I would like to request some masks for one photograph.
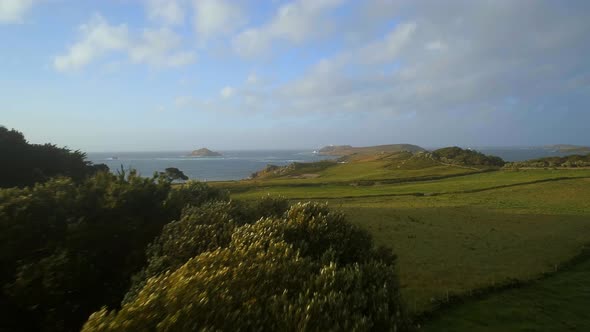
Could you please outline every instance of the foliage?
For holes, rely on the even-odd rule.
[[[189,206],[184,210],[180,219],[165,225],[160,235],[149,246],[146,253],[147,257],[147,264],[145,268],[133,277],[132,285],[125,298],[124,303],[132,301],[148,279],[167,271],[174,271],[191,258],[203,252],[213,250],[220,247],[226,247],[231,239],[231,234],[236,225],[230,214],[232,202],[213,202],[200,207],[196,206]]]
[[[337,165],[336,161],[328,160],[321,160],[323,161],[311,162],[294,162],[284,166],[268,165],[263,169],[259,171],[252,173],[250,177],[253,179],[267,178],[280,177],[285,176],[294,177],[301,176],[305,174],[320,172],[326,169]]]
[[[184,209],[180,220],[172,222],[164,226],[161,235],[147,248],[147,264],[145,268],[133,277],[133,283],[123,302],[128,302],[135,298],[138,292],[145,284],[148,279],[166,271],[174,271],[191,258],[203,252],[226,246],[230,241],[233,230],[238,226],[254,222],[265,217],[281,217],[289,207],[289,203],[285,199],[266,196],[253,204],[248,205],[235,201],[213,201],[200,206],[188,206]]]
[[[590,167],[590,154],[585,155],[572,155],[560,157],[548,157],[518,162],[507,163],[504,168],[544,168],[563,167],[567,168],[586,167]]]
[[[281,217],[289,208],[289,203],[284,197],[280,196],[275,196],[267,195],[255,201],[252,207],[255,218],[258,219],[262,217]]]
[[[222,189],[208,186],[206,183],[195,181],[188,181],[188,182],[180,186],[175,190],[171,190],[165,203],[166,207],[175,211],[181,211],[187,205],[192,205],[197,206],[210,201],[229,201],[229,196],[228,192]],[[173,217],[178,219],[178,216]]]
[[[117,311],[109,311],[105,308],[93,314],[84,326],[83,331],[196,330],[275,330],[288,331],[311,330],[405,330],[406,323],[394,267],[395,257],[386,249],[375,250],[368,234],[345,221],[342,215],[329,211],[325,205],[300,203],[291,207],[282,218],[273,217],[262,219],[255,223],[223,228],[216,244],[211,246],[202,242],[208,240],[206,228],[202,222],[184,226],[170,226],[178,231],[183,228],[194,245],[189,246],[195,255],[178,268],[150,278],[134,298]],[[185,220],[215,220],[214,227],[220,227],[224,223],[232,224],[221,205],[209,207],[211,211],[193,210],[186,215],[197,213]],[[202,213],[212,213],[208,218],[201,218]],[[233,227],[230,239],[225,232]],[[183,247],[180,241],[174,248]]]
[[[89,162],[85,160],[86,156],[83,152],[77,151],[72,151],[66,148],[60,148],[51,144],[37,145],[39,144],[29,144],[25,139],[22,133],[15,130],[9,130],[4,127],[0,126],[0,154],[2,157],[2,163],[0,163],[0,187],[20,187],[32,185],[38,182],[43,182],[55,176],[66,176],[78,181],[101,170],[109,170],[105,164],[93,165]]]
[[[177,168],[173,167],[165,168],[165,172],[161,172],[160,175],[168,178],[170,181],[181,180],[185,181],[189,179],[189,177],[185,175],[182,171]]]
[[[101,172],[79,183],[67,178],[58,178],[37,184],[33,187],[4,189],[0,190],[0,284],[3,290],[0,301],[10,314],[2,323],[12,328],[52,331],[77,330],[90,313],[102,305],[115,306],[119,304],[130,285],[130,277],[144,266],[146,246],[159,234],[164,224],[179,217],[182,209],[186,204],[199,205],[211,200],[226,199],[227,195],[218,189],[212,189],[202,184],[192,183],[174,190],[169,181],[160,177],[142,178],[135,171],[117,175]]]
[[[436,159],[446,163],[470,166],[479,166],[502,167],[505,162],[499,157],[486,155],[477,151],[455,147],[448,147],[439,149],[432,152],[432,156]]]

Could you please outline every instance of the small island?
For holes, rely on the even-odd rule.
[[[218,152],[212,151],[206,148],[202,148],[197,150],[192,151],[191,156],[196,157],[217,157],[222,156],[222,154]]]

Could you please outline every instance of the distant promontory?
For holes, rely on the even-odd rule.
[[[212,151],[206,148],[202,148],[197,150],[192,151],[191,156],[196,157],[215,157],[222,156],[222,154],[218,152]]]
[[[412,152],[418,152],[426,150],[416,145],[406,144],[392,144],[388,145],[384,145],[365,147],[353,147],[349,145],[332,145],[321,148],[318,152],[319,155],[344,156],[354,154],[367,154],[390,153],[405,151]]]
[[[582,146],[566,144],[558,144],[556,145],[550,145],[543,147],[547,150],[549,150],[564,153],[590,153],[590,147],[586,146]]]

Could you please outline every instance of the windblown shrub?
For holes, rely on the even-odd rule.
[[[101,172],[79,183],[67,178],[56,178],[32,187],[0,189],[0,308],[8,316],[0,322],[0,330],[33,330],[56,331],[78,330],[89,314],[104,305],[117,307],[130,287],[130,277],[144,267],[146,246],[161,232],[163,225],[180,217],[182,207],[188,204],[197,206],[211,200],[226,199],[225,193],[211,189],[205,185],[193,183],[173,190],[169,181],[160,177],[142,178],[134,172],[117,175]]]
[[[119,310],[108,311],[107,307],[91,315],[82,331],[137,331],[250,330],[294,331],[307,330],[356,330],[401,331],[407,328],[395,270],[395,256],[385,249],[375,249],[368,234],[345,221],[342,215],[329,211],[325,205],[308,203],[294,205],[282,218],[272,217],[234,228],[228,243],[225,233],[215,249],[195,242],[190,246],[209,249],[195,255],[178,268],[149,278],[137,294]],[[197,224],[170,227],[200,234],[189,238],[190,242],[202,237]],[[219,214],[219,206],[212,206],[210,218],[223,223],[229,216]]]
[[[258,218],[265,217],[280,217],[290,208],[289,203],[284,197],[280,196],[276,196],[266,195],[256,201],[253,206],[254,213]]]
[[[191,258],[203,252],[227,246],[231,240],[231,234],[236,225],[230,214],[231,208],[231,202],[215,202],[199,206],[189,206],[183,211],[181,219],[165,225],[160,235],[148,247],[146,252],[147,260],[147,266],[134,276],[130,290],[126,295],[124,303],[132,301],[148,279],[164,272],[176,270]]]

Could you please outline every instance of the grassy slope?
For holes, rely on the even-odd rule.
[[[473,300],[444,311],[432,321],[426,323],[422,330],[427,331],[561,331],[590,331],[590,316],[587,311],[590,304],[590,255],[586,254],[585,260],[566,270],[522,288],[514,289],[490,295],[480,300]]]
[[[255,199],[267,194],[280,195],[293,199],[323,199],[349,197],[391,196],[397,195],[449,193],[470,190],[478,190],[543,180],[567,177],[590,177],[590,170],[526,170],[524,171],[502,171],[486,173],[480,173],[458,177],[452,177],[440,180],[390,184],[380,184],[369,186],[356,186],[348,184],[325,184],[314,186],[296,186],[300,183],[297,179],[280,183],[274,182],[259,182],[254,185],[245,183],[237,183],[234,188],[241,188],[236,191],[235,198],[244,199]]]
[[[378,243],[393,247],[399,258],[400,276],[410,310],[417,312],[430,308],[431,298],[443,298],[449,293],[462,293],[511,278],[527,279],[551,269],[574,254],[580,246],[590,240],[590,179],[581,179],[534,184],[475,193],[446,195],[431,197],[417,197],[413,196],[330,200],[330,204],[343,210],[352,221],[368,229]]]
[[[277,186],[283,185],[288,186],[345,183],[363,180],[377,180],[415,178],[435,176],[445,176],[459,174],[466,174],[476,172],[477,170],[454,166],[443,165],[439,163],[434,163],[415,160],[399,160],[388,158],[382,158],[378,159],[372,158],[371,160],[359,162],[335,163],[331,166],[318,171],[312,166],[307,169],[303,167],[297,170],[296,175],[314,173],[319,175],[318,177],[310,178],[297,179],[286,177],[260,179],[237,181],[212,182],[213,185],[226,188],[235,191],[246,188]]]
[[[371,231],[378,243],[393,247],[399,257],[400,279],[404,287],[403,291],[411,311],[418,313],[430,308],[433,298],[444,298],[447,294],[464,293],[512,278],[527,279],[549,270],[572,256],[582,244],[589,242],[590,226],[590,169],[548,170],[541,169],[514,171],[504,170],[486,173],[473,173],[477,170],[442,165],[418,158],[409,159],[401,153],[358,158],[346,164],[339,164],[320,170],[318,178],[306,179],[279,178],[250,181],[215,183],[232,191],[232,197],[238,199],[255,199],[267,194],[281,195],[291,199],[317,199],[327,201],[347,214],[350,220]],[[387,184],[388,181],[376,181],[376,185],[360,186],[355,181],[385,179],[403,180],[407,182]],[[414,177],[461,175],[437,180],[413,181]],[[427,196],[414,196],[417,192]]]

